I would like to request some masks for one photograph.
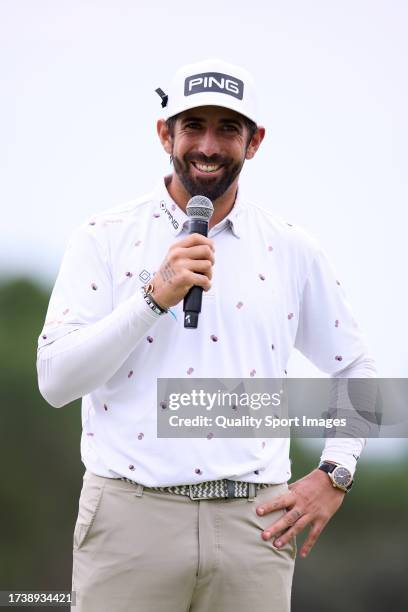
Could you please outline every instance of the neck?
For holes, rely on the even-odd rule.
[[[214,208],[214,212],[209,222],[209,228],[214,226],[225,218],[233,208],[237,194],[238,182],[238,176],[223,195],[219,198],[213,201]],[[191,199],[191,195],[187,192],[175,173],[166,178],[165,184],[170,196],[185,213],[188,201]]]

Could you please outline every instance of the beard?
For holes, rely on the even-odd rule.
[[[238,163],[234,160],[216,155],[209,158],[202,155],[189,153],[181,159],[176,156],[172,156],[172,159],[175,171],[179,179],[190,196],[202,195],[208,198],[213,202],[222,196],[228,189],[239,174],[244,164],[245,158]],[[210,173],[208,177],[193,176],[191,172],[191,163],[192,161],[201,163],[223,165],[222,172],[219,176],[212,177]]]

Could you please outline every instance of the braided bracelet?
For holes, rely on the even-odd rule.
[[[159,315],[167,313],[168,309],[160,306],[153,298],[151,294],[153,290],[153,286],[151,283],[147,286],[142,286],[141,291],[143,295],[145,301],[152,311]]]

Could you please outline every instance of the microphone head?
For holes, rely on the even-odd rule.
[[[201,195],[197,195],[192,197],[189,201],[186,208],[186,212],[190,219],[200,219],[205,221],[209,221],[214,211],[213,205],[210,199],[206,197]]]

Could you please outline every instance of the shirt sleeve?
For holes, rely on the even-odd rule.
[[[362,453],[366,444],[366,438],[354,437],[340,437],[328,438],[325,441],[324,448],[320,458],[321,461],[331,461],[345,466],[354,474],[358,460]],[[374,360],[367,355],[363,355],[354,362],[331,378],[375,378],[377,374]],[[369,386],[362,388],[366,394],[369,404],[374,409],[375,398],[370,395],[371,388]]]
[[[369,354],[364,337],[355,319],[343,289],[331,265],[322,249],[317,249],[303,290],[300,308],[299,324],[295,341],[295,347],[320,369],[332,377],[345,378],[377,377],[374,359]],[[320,460],[329,460],[344,465],[353,473],[366,442],[365,438],[351,437],[347,438],[327,438]]]
[[[90,392],[110,379],[121,366],[147,331],[159,317],[146,304],[141,294],[136,293],[113,310],[112,293],[112,280],[110,271],[108,247],[90,225],[83,226],[75,232],[66,250],[50,300],[44,326],[38,342],[37,365],[39,388],[44,398],[53,406],[60,407]]]
[[[339,373],[362,356],[367,354],[367,347],[361,331],[354,317],[344,291],[336,276],[332,267],[323,251],[319,249],[315,255],[304,286],[300,303],[299,322],[295,342],[295,347],[323,372],[333,376]]]

